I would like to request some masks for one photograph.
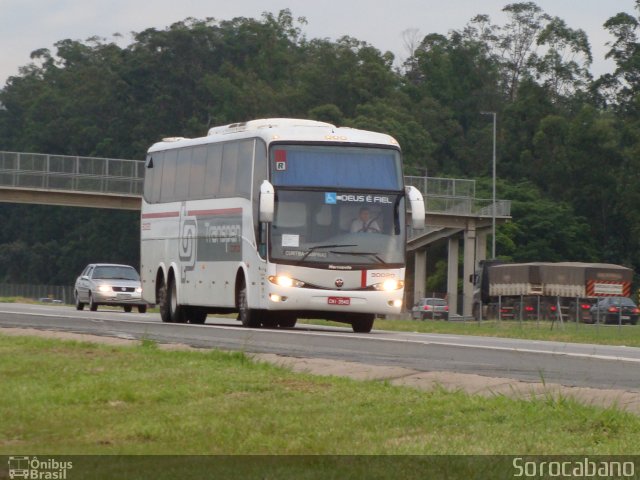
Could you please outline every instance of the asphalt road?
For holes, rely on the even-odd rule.
[[[429,334],[375,330],[368,334],[356,334],[347,328],[300,325],[293,329],[249,329],[241,327],[236,321],[209,316],[205,325],[163,324],[157,314],[122,313],[117,311],[101,310],[96,312],[76,311],[73,307],[61,306],[14,304],[0,304],[0,327],[36,328],[126,338],[146,338],[162,342],[187,344],[198,347],[211,347],[260,353],[275,353],[298,357],[326,358],[389,366],[399,366],[421,371],[448,371],[514,379],[535,382],[555,383],[570,386],[616,389],[640,392],[640,349],[632,347],[593,345],[437,334]]]

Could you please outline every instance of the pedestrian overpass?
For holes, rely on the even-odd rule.
[[[504,222],[510,219],[511,202],[506,200],[495,201],[476,198],[475,180],[406,176],[405,183],[417,187],[425,198],[426,229],[418,231],[409,230],[407,248],[413,260],[413,280],[407,278],[408,284],[413,284],[412,297],[416,299],[425,297],[427,247],[435,242],[448,241],[448,255],[447,296],[451,312],[458,312],[459,253],[461,241],[463,249],[463,273],[462,314],[468,316],[471,312],[473,286],[469,280],[477,262],[486,258],[487,236],[491,232],[493,220]],[[140,210],[144,175],[144,161],[135,160],[38,154],[0,151],[0,202],[24,203],[113,209]]]

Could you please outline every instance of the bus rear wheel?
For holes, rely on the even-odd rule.
[[[162,282],[158,289],[157,298],[160,314],[162,322],[171,323],[172,321],[170,314],[169,300],[169,296],[166,283]]]
[[[363,314],[361,315],[354,315],[351,321],[353,331],[356,333],[369,333],[372,329],[375,317],[373,314]]]
[[[184,307],[178,304],[177,289],[175,278],[172,275],[169,279],[168,297],[169,309],[170,318],[173,323],[186,323],[185,312]]]
[[[206,320],[207,316],[207,312],[204,308],[194,307],[188,307],[185,313],[188,323],[193,324],[204,324]],[[187,307],[181,307],[184,309]]]

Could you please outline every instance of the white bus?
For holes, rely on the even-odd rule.
[[[398,314],[402,308],[404,288],[407,203],[410,207],[413,228],[424,227],[424,204],[421,194],[413,187],[404,188],[400,147],[390,135],[334,126],[324,122],[290,119],[264,119],[211,128],[205,138],[168,138],[151,146],[147,153],[141,217],[141,275],[144,300],[159,305],[163,322],[203,323],[208,313],[238,313],[238,319],[246,327],[293,327],[298,318],[322,318],[351,324],[355,332],[370,332],[376,315]]]

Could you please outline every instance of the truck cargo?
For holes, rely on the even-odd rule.
[[[539,318],[546,319],[558,317],[560,312],[573,320],[579,319],[586,322],[592,322],[590,311],[594,299],[606,296],[630,297],[633,272],[630,268],[612,264],[573,262],[552,262],[506,263],[495,260],[481,261],[473,280],[474,286],[473,313],[475,318]]]

